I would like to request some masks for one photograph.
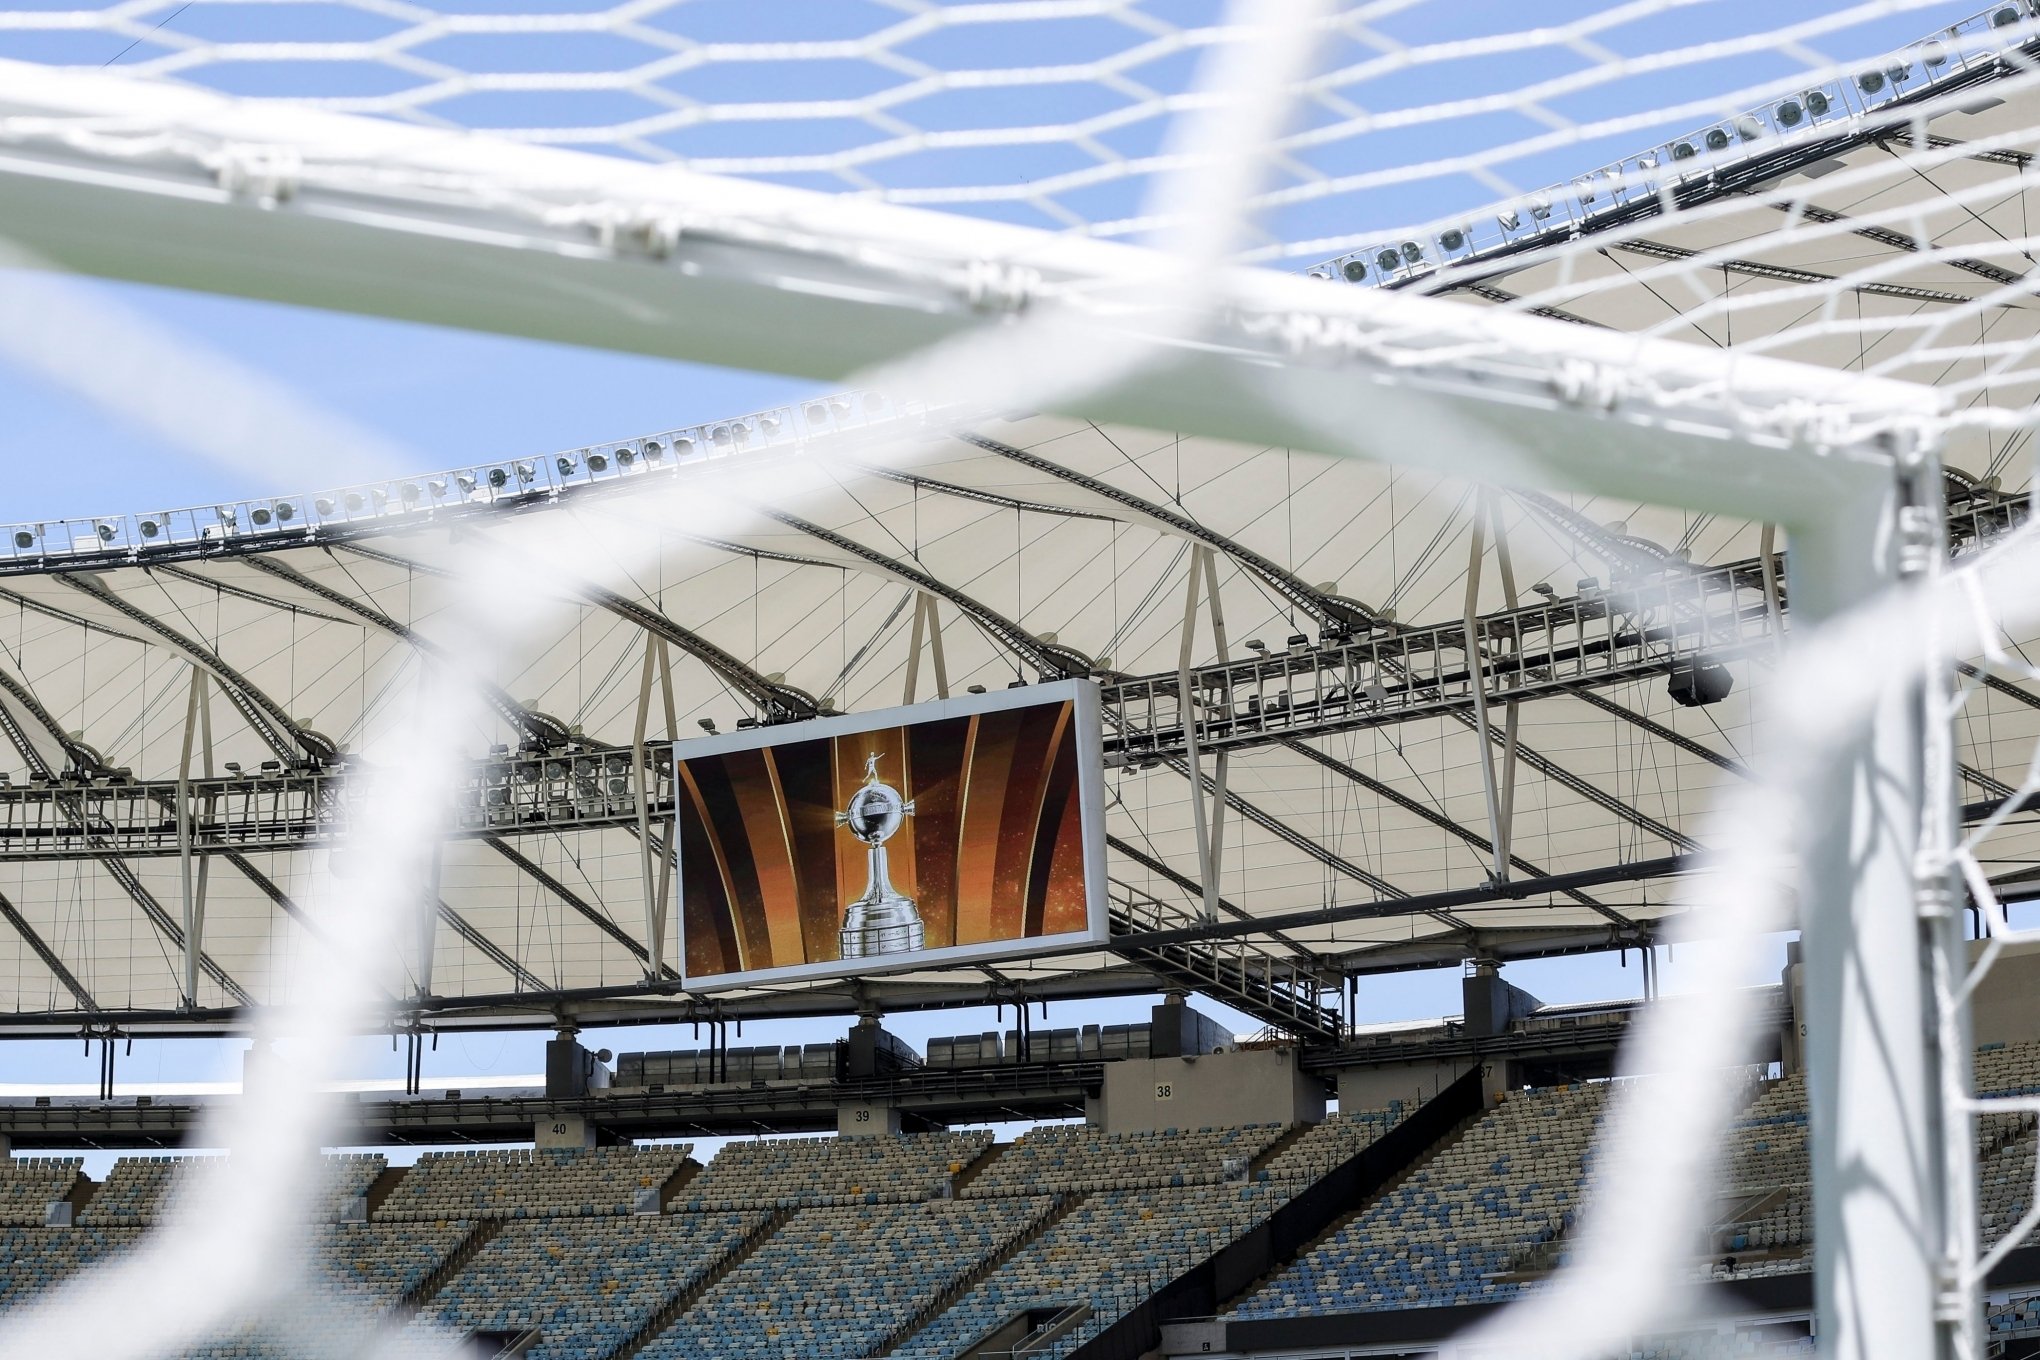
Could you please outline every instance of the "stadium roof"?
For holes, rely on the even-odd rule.
[[[635,738],[648,638],[670,648],[680,731],[879,708],[934,694],[935,657],[910,660],[922,597],[936,601],[943,677],[952,691],[1092,674],[1105,689],[1111,879],[1119,931],[1185,930],[1135,947],[721,995],[722,1013],[811,1013],[1197,986],[1260,1018],[1311,1034],[1333,1025],[1340,977],[1384,969],[1649,944],[1670,912],[1679,858],[1701,847],[1706,809],[1763,754],[1763,680],[1789,603],[1759,526],[1607,499],[1481,490],[1428,473],[1030,413],[979,427],[974,438],[924,434],[914,414],[853,394],[653,436],[340,490],[6,528],[0,547],[0,915],[0,1028],[121,1024],[206,1029],[287,990],[317,930],[302,891],[344,814],[340,785],[365,774],[430,656],[459,544],[483,537],[574,542],[594,583],[539,602],[471,747],[478,762],[462,833],[446,849],[428,1010],[441,1025],[708,1014],[669,977],[648,986],[636,798],[607,763]],[[2026,235],[2028,152],[1990,139],[2033,122],[2034,91],[2023,85],[1913,128],[1795,142],[1792,157],[1724,168],[1671,214],[1589,215],[1487,256],[1390,280],[1467,300],[1710,345],[1762,348],[1789,330],[1784,356],[1941,383],[1994,406],[2030,406],[2034,381],[1940,354],[1908,326],[1962,308],[1965,342],[2032,339],[2037,312],[2006,238]],[[2040,694],[1998,679],[1972,697],[1960,734],[1971,802],[2011,793],[2040,735]],[[210,677],[214,778],[197,778],[195,849],[209,861],[200,995],[184,997],[178,795],[194,670]],[[1980,430],[1949,447],[1951,535],[1966,547],[2024,513],[2023,439]],[[1226,940],[1193,941],[1203,892],[1178,696],[1186,664],[1207,721],[1197,773],[1210,789],[1225,754],[1217,892]],[[725,506],[714,527],[648,522],[674,486],[704,486],[737,465],[786,469],[801,495]],[[1498,890],[1482,754],[1514,769],[1507,889]],[[1467,682],[1467,614],[1478,614],[1484,702]],[[1804,326],[1817,295],[1842,299],[1850,325]],[[907,470],[880,465],[874,439],[918,444]],[[1726,696],[1690,707],[1673,696],[1717,683],[1732,676]]]

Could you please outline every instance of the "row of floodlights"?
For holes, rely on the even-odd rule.
[[[398,484],[396,496],[407,511],[428,497],[441,502],[456,492],[464,500],[485,484],[493,492],[525,494],[534,488],[539,476],[539,462],[517,459],[502,465]],[[654,438],[601,450],[556,455],[554,465],[560,479],[573,478],[584,466],[590,476],[662,466],[670,453],[676,463],[687,463],[697,451],[696,438],[676,435],[669,446]],[[785,424],[779,415],[765,414],[704,428],[703,440],[715,449],[742,449],[756,437],[768,442],[780,436]],[[352,516],[371,506],[378,515],[386,509],[391,494],[383,487],[339,492],[312,498],[312,507],[320,517],[330,517],[343,510]],[[301,514],[301,505],[288,499],[245,508],[251,526],[263,530],[296,522]],[[811,428],[849,417],[855,409],[844,397],[809,402],[803,413]],[[136,529],[143,540],[157,540],[170,531],[168,515],[147,515],[136,520]],[[17,551],[32,551],[44,535],[41,526],[16,528],[11,538]],[[93,521],[94,536],[110,545],[123,535],[118,520]],[[242,507],[222,506],[214,510],[220,525],[231,531],[239,526]],[[885,400],[877,394],[865,395],[866,410],[877,412]]]
[[[1669,154],[1674,161],[1691,160],[1703,153],[1722,153],[1738,142],[1756,142],[1770,131],[1757,117],[1746,113],[1694,136],[1669,143]],[[1826,90],[1812,89],[1781,101],[1769,112],[1778,128],[1793,130],[1809,119],[1822,119],[1834,111],[1834,100]],[[1424,244],[1410,240],[1380,248],[1370,261],[1382,277],[1423,267],[1428,263]],[[1553,194],[1539,194],[1498,211],[1495,222],[1508,234],[1523,230],[1525,214],[1535,224],[1547,223],[1555,212]],[[1864,95],[1875,98],[1911,79],[1912,61],[1896,61],[1888,67],[1863,71],[1855,77],[1855,85]],[[1611,174],[1604,170],[1572,185],[1572,192],[1583,207],[1591,208],[1603,192],[1614,187]],[[1947,44],[1935,38],[1914,49],[1918,64],[1933,72],[1946,65],[1952,56]],[[1369,260],[1363,252],[1336,263],[1340,274],[1350,282],[1364,282],[1370,277]],[[1435,238],[1437,248],[1446,255],[1458,255],[1468,247],[1467,230],[1449,227]],[[1991,26],[2001,28],[2020,24],[2025,18],[2018,6],[2005,4],[1990,14]],[[1646,176],[1660,167],[1658,155],[1646,152],[1633,162],[1636,171]],[[1313,270],[1311,278],[1329,279],[1330,273]]]

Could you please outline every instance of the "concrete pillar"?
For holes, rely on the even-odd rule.
[[[538,1122],[534,1128],[534,1145],[539,1148],[564,1148],[589,1149],[596,1146],[596,1127],[586,1117],[577,1115],[559,1115]]]
[[[897,1109],[881,1102],[852,1101],[840,1104],[838,1108],[839,1121],[838,1131],[841,1136],[863,1136],[896,1135],[902,1131],[902,1117]]]

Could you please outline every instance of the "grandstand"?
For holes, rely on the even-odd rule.
[[[1211,313],[1155,325],[1118,378],[1111,346],[1049,339],[1126,390],[1007,389],[983,412],[894,383],[698,421],[557,449],[461,447],[449,466],[0,526],[0,1042],[82,1036],[102,1060],[96,1095],[0,1094],[0,1352],[74,1282],[166,1242],[272,1168],[231,1132],[302,1078],[317,1094],[317,1178],[241,1205],[290,1229],[264,1299],[177,1353],[207,1360],[459,1355],[487,1360],[1341,1360],[1529,1353],[1484,1329],[1562,1291],[1616,1201],[1608,1142],[1664,1075],[1624,1076],[1656,1022],[1660,960],[1681,937],[1800,930],[1774,983],[1739,984],[1702,1082],[1731,1093],[1667,1292],[1612,1348],[1643,1357],[2039,1355],[2040,946],[1999,913],[2040,883],[2040,687],[2027,602],[1975,587],[1963,610],[2005,623],[1981,654],[1913,661],[1946,621],[1911,615],[1829,672],[1835,712],[1873,671],[1904,699],[1855,772],[1771,819],[1802,838],[1791,912],[1733,924],[1707,884],[1747,884],[1716,818],[1779,773],[1825,706],[1792,668],[1851,601],[1984,562],[2028,529],[2035,342],[2027,188],[2040,148],[2040,0],[1933,12],[1931,36],[1795,83],[1542,190],[1364,240],[1342,225],[1316,264],[1208,282],[1145,269],[1131,214],[1066,237],[898,208],[945,199],[822,155],[865,199],[731,180],[706,214],[701,181],[625,164],[680,153],[648,133],[469,140],[440,93],[352,94],[268,137],[268,104],[52,63],[8,44],[58,19],[0,9],[0,234],[58,265],[117,276],[841,379],[945,340],[1139,312],[1152,277]],[[357,1089],[278,1047],[379,915],[384,850],[361,833],[406,801],[419,845],[359,995],[318,1022],[405,1046],[403,1089]],[[120,1079],[125,1043],[255,1037],[236,1090],[135,1092]],[[530,1079],[424,1081],[428,1044],[515,1029],[552,1035]],[[160,76],[276,52],[148,28],[119,6],[60,19],[140,44]],[[1534,963],[1634,959],[1644,997],[1550,1006],[1522,986]],[[1458,969],[1457,1014],[1363,1024],[1377,976]],[[944,6],[828,57],[923,72],[922,39],[1000,6]],[[821,58],[768,27],[669,49],[679,66]],[[460,673],[459,760],[438,771],[414,750],[436,676]],[[338,47],[411,76],[431,65],[409,9],[358,0],[399,32]],[[1018,10],[1106,10],[1170,52],[1249,39],[1113,4]],[[667,45],[673,34],[632,10],[514,24]],[[1123,91],[1149,50],[1056,66]],[[923,137],[885,92],[845,97],[909,143]],[[1064,169],[1014,199],[1070,225]],[[1799,62],[1828,30],[1742,50]],[[1629,71],[1596,29],[1566,50]],[[618,87],[706,109],[637,70]],[[589,136],[608,159],[527,145]],[[1313,109],[1353,114],[1338,76]]]

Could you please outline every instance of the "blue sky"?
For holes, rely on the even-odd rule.
[[[807,395],[812,385],[795,380],[138,286],[79,281],[146,318],[265,375],[394,445],[420,469],[552,450],[759,408]],[[0,463],[9,469],[0,522],[84,515],[302,488],[264,485],[175,447],[124,419],[0,362]],[[1495,194],[1470,180],[1443,178],[1290,211],[1272,229],[1288,238],[1395,225],[1480,206]],[[1555,104],[1567,117],[1588,118],[1748,84],[1794,69],[1783,55],[1759,54],[1614,84]],[[670,12],[695,37],[821,35],[866,9],[854,0],[762,4],[709,0]],[[343,6],[202,5],[186,12],[167,2],[149,21],[220,39],[271,37],[274,24],[301,24],[295,36],[347,36],[366,17]],[[1585,65],[1576,54],[1547,52],[1382,81],[1368,92],[1381,107],[1437,101]],[[1337,172],[1413,162],[1481,137],[1524,136],[1526,121],[1514,114],[1415,132],[1355,139],[1326,149],[1321,165]],[[691,76],[690,96],[716,101],[859,92],[869,71],[757,65]],[[1644,52],[1776,24],[1778,6],[1728,0],[1673,9],[1610,40],[1619,51]],[[1512,966],[1511,979],[1553,1002],[1637,995],[1641,973],[1609,955]],[[924,127],[990,125],[1051,111],[1072,118],[1091,112],[1096,91],[1075,86],[1032,94],[932,103],[915,112]],[[1005,32],[946,36],[919,53],[942,65],[1055,59],[1093,39],[1021,25]],[[1457,968],[1368,979],[1360,992],[1362,1020],[1432,1017],[1459,1009]],[[426,1061],[428,1077],[538,1071],[543,1034],[450,1037]],[[204,1080],[237,1074],[239,1043],[143,1042],[119,1069],[130,1080]],[[0,42],[0,55],[129,66],[160,49],[107,34],[15,34]],[[94,1082],[98,1063],[74,1040],[11,1044],[5,1068],[12,1081]],[[1407,42],[1524,21],[1519,6],[1419,4],[1392,21]],[[805,134],[811,147],[865,132],[819,124],[736,126],[713,146],[678,138],[667,147],[693,154],[752,154]],[[1526,158],[1509,172],[1524,187],[1552,181],[1655,140],[1647,130]],[[598,41],[539,53],[482,43],[440,54],[470,65],[614,64],[618,49]],[[616,108],[479,99],[444,112],[479,125],[617,116]],[[1973,12],[1959,3],[1884,19],[1826,47],[1867,54]],[[250,64],[201,76],[237,93],[303,89],[308,70]],[[893,1017],[891,1027],[913,1040],[994,1027],[989,1011]],[[1063,1026],[1141,1018],[1146,1002],[1060,1003],[1040,1025]],[[886,168],[880,179],[902,185],[951,182],[987,167],[921,157]],[[1137,207],[1144,183],[1133,179],[1071,201],[1089,217],[1108,217]],[[745,1042],[799,1043],[840,1035],[840,1021],[747,1027]],[[618,1049],[692,1046],[687,1029],[592,1033],[589,1042]],[[400,1075],[399,1057],[372,1039],[360,1048],[360,1075]],[[1604,7],[1585,0],[1545,0],[1536,17],[1547,22]],[[1160,124],[1130,128],[1116,151],[1133,155],[1160,143]],[[350,94],[377,89],[378,73],[317,73]],[[1056,172],[1059,149],[1005,167],[1015,177]],[[1159,86],[1180,88],[1192,69],[1186,60],[1148,73]],[[1038,224],[1033,209],[1007,203],[974,211]],[[1155,8],[1189,18],[1213,4],[1161,0]],[[835,187],[826,176],[804,173],[782,178],[812,187]]]

